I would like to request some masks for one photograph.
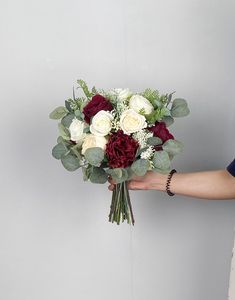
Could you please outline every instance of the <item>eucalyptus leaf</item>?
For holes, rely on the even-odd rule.
[[[66,140],[70,140],[70,133],[68,129],[61,123],[58,124],[59,132],[61,137]]]
[[[163,151],[157,151],[154,153],[153,160],[154,167],[161,170],[169,170],[170,166],[170,159],[168,153],[166,151],[162,150]]]
[[[68,112],[68,111],[64,106],[60,106],[56,108],[50,113],[49,118],[52,119],[56,120],[59,119],[63,118]]]
[[[80,163],[79,159],[74,155],[69,153],[69,154],[61,158],[61,161],[65,169],[67,169],[69,171],[74,171],[80,167],[81,166]]]
[[[62,118],[61,122],[66,128],[70,128],[69,127],[75,117],[75,115],[70,113],[68,114],[64,117]]]
[[[179,141],[172,139],[170,139],[168,140],[164,143],[162,147],[169,155],[173,156],[182,152],[183,148],[183,143]]]
[[[85,120],[84,119],[84,115],[78,108],[75,112],[75,116],[81,121]]]
[[[174,99],[172,104],[171,111],[171,116],[174,117],[182,117],[187,116],[190,112],[188,105],[185,99],[179,98],[175,98],[177,99]]]
[[[164,116],[162,120],[166,125],[166,127],[168,127],[174,123],[174,118],[170,116],[165,116],[165,118]]]
[[[60,159],[69,152],[69,151],[65,145],[63,144],[65,143],[60,142],[62,143],[59,143],[53,147],[52,152],[52,156],[57,159]]]
[[[86,167],[83,166],[82,168],[83,178],[84,181],[88,181],[90,177],[93,167],[88,167],[90,166]]]
[[[138,176],[144,176],[148,170],[150,165],[149,161],[145,159],[139,159],[135,161],[131,166],[132,171]]]
[[[90,175],[90,180],[92,183],[103,184],[106,182],[107,182],[108,176],[108,175],[104,170],[104,169],[98,167],[94,167],[92,170],[92,171]]]
[[[147,143],[152,146],[161,145],[162,144],[162,140],[158,137],[153,137],[155,136],[148,138]]]
[[[65,106],[69,112],[73,112],[73,109],[72,109],[70,104],[68,100],[65,101]]]
[[[115,169],[110,169],[106,170],[106,173],[109,174],[116,183],[120,183],[125,181],[128,180],[128,173],[126,169],[122,168],[113,168]]]
[[[85,155],[84,153],[86,159],[91,165],[99,167],[104,158],[104,150],[102,148],[98,147],[91,147],[93,148],[89,148],[85,151]]]

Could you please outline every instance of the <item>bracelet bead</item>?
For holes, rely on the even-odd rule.
[[[172,169],[168,175],[167,181],[166,184],[166,191],[169,196],[174,196],[175,194],[170,191],[170,185],[172,177],[174,173],[176,173],[178,172],[174,169]]]

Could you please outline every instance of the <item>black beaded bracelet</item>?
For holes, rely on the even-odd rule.
[[[168,176],[166,184],[166,191],[169,196],[174,196],[175,194],[170,191],[170,185],[173,174],[177,172],[174,168],[173,171],[172,169],[168,175]]]

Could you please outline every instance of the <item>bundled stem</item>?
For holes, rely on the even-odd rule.
[[[134,219],[131,203],[130,198],[129,191],[127,187],[127,183],[126,181],[121,183],[116,184],[113,191],[109,217],[109,222],[116,222],[119,226],[121,219],[123,223],[126,219],[128,224],[130,224],[134,225],[135,220]]]

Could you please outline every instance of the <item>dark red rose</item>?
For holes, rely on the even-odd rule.
[[[156,122],[155,125],[147,129],[152,132],[153,132],[153,135],[160,138],[161,139],[163,143],[168,140],[170,139],[174,139],[174,137],[169,131],[167,128],[165,123],[163,122]]]
[[[139,146],[137,141],[130,136],[125,134],[124,134],[122,130],[118,130],[117,132],[111,135],[107,144],[106,145],[106,154],[108,158],[108,162],[110,167],[113,168],[125,168],[131,165],[135,159],[136,152]]]
[[[85,107],[84,106],[83,112],[85,116],[85,120],[89,125],[91,120],[91,119],[95,114],[101,110],[110,111],[114,108],[113,107],[110,101],[101,95],[98,94],[92,97],[92,98]]]

